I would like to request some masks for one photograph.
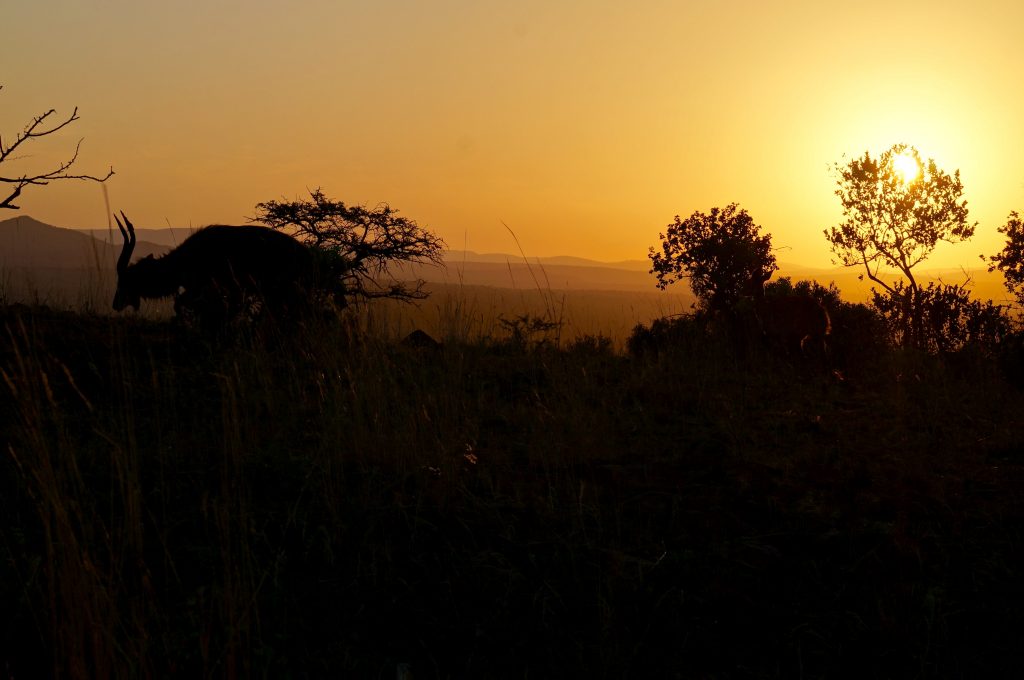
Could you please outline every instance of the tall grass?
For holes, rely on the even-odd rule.
[[[4,310],[0,348],[0,426],[5,450],[0,472],[0,593],[6,617],[0,631],[4,672],[14,677],[392,677],[410,664],[416,677],[645,677],[657,673],[687,677],[867,675],[890,676],[997,675],[1019,665],[1021,577],[1021,396],[986,359],[960,368],[933,358],[894,352],[866,358],[846,382],[756,349],[745,352],[695,331],[654,353],[630,358],[600,343],[516,344],[486,333],[480,310],[455,304],[441,311],[442,347],[416,350],[397,345],[403,321],[376,311],[353,325],[325,325],[212,342],[161,321],[34,310]]]

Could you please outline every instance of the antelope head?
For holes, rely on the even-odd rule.
[[[140,307],[140,293],[136,275],[129,263],[136,244],[136,237],[134,227],[122,211],[121,216],[124,220],[124,225],[115,214],[115,219],[124,240],[123,248],[117,262],[116,267],[118,282],[113,302],[114,311],[120,311],[129,306],[136,310]]]

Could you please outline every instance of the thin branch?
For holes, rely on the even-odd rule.
[[[61,163],[54,169],[36,174],[23,174],[19,176],[8,176],[0,175],[0,183],[14,185],[9,194],[0,200],[0,208],[17,209],[21,207],[13,203],[27,186],[44,186],[55,180],[75,180],[104,182],[114,174],[112,166],[105,176],[100,177],[89,174],[72,174],[68,172],[78,159],[82,139],[76,145],[74,152],[69,159]],[[56,113],[55,109],[51,109],[33,118],[23,131],[17,135],[13,143],[6,145],[0,136],[0,163],[18,160],[13,154],[23,144],[30,140],[54,134],[79,119],[76,106],[72,113],[65,119],[50,125],[46,125],[49,118]]]

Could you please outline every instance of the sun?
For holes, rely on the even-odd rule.
[[[908,153],[901,153],[894,156],[892,160],[893,168],[904,184],[910,184],[919,178],[921,174],[921,169],[918,160],[912,155]]]

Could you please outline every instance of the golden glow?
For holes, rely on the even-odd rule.
[[[960,169],[972,220],[981,223],[970,244],[939,248],[927,265],[956,266],[1000,250],[1006,239],[996,232],[1010,210],[1024,210],[1024,169],[1015,150],[1024,148],[1024,88],[1018,87],[1024,63],[1019,34],[1024,14],[1021,0],[979,0],[973,3],[809,3],[798,0],[693,2],[582,0],[483,3],[470,0],[359,3],[302,0],[286,11],[274,2],[188,2],[189,12],[166,3],[49,1],[4,3],[4,24],[19,27],[0,40],[0,64],[18,64],[0,74],[0,134],[10,140],[32,117],[52,107],[65,114],[78,105],[80,120],[52,140],[23,149],[39,165],[63,162],[79,138],[85,138],[75,171],[97,173],[115,167],[107,186],[112,210],[125,210],[140,227],[243,223],[259,201],[301,197],[314,186],[347,203],[389,204],[442,236],[453,248],[495,253],[519,252],[503,223],[514,229],[528,256],[573,255],[608,261],[642,260],[672,217],[738,202],[763,227],[786,262],[829,268],[832,256],[821,231],[842,219],[830,165],[909,142],[949,174]],[[107,227],[108,215],[102,192],[94,183],[66,182],[28,188],[19,200],[23,214],[63,227]]]
[[[908,153],[902,153],[893,157],[892,161],[894,169],[904,184],[908,184],[917,180],[921,174],[921,169],[917,161],[914,156]]]

